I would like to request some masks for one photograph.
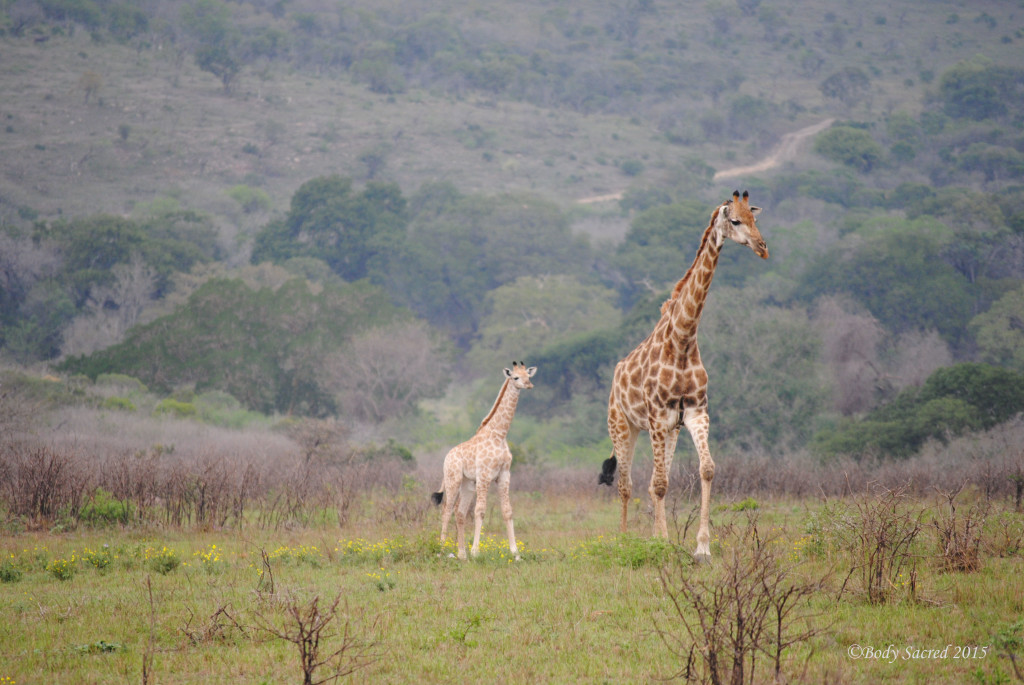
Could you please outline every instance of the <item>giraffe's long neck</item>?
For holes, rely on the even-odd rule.
[[[502,438],[506,437],[515,413],[520,390],[510,380],[506,379],[488,415],[484,419],[478,429],[478,433],[486,429]]]
[[[715,210],[710,224],[703,234],[702,241],[692,265],[682,279],[676,284],[664,315],[671,317],[677,335],[692,338],[696,333],[707,295],[719,257],[724,239],[716,226],[719,210]]]

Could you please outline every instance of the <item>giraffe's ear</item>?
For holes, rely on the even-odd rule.
[[[506,378],[511,378],[512,376],[512,372],[509,368],[505,367],[503,371]]]
[[[750,206],[750,210],[752,214],[752,215],[756,216],[760,214],[762,210],[760,207],[752,206]]]
[[[533,377],[536,372],[537,368],[538,367],[534,366],[527,369],[527,373],[528,377]]]

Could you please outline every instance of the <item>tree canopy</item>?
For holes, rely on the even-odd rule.
[[[385,282],[393,254],[401,252],[406,236],[406,200],[395,183],[371,182],[359,192],[353,191],[351,179],[335,175],[313,179],[303,184],[293,195],[289,212],[283,219],[272,221],[256,235],[251,261],[255,264],[265,261],[281,263],[298,256],[323,260],[338,275],[349,282],[368,277],[376,283]]]
[[[67,358],[58,368],[94,378],[103,373],[119,373],[135,377],[154,390],[169,393],[180,386],[192,386],[196,391],[219,390],[230,393],[248,408],[265,413],[277,412],[321,416],[336,412],[336,404],[321,365],[326,354],[342,347],[357,331],[394,320],[400,315],[382,290],[364,283],[313,289],[305,279],[294,278],[275,288],[251,289],[240,280],[214,279],[205,283],[174,313],[132,330],[124,342],[88,356]]]
[[[916,452],[930,439],[945,442],[951,437],[970,431],[985,429],[1003,422],[1024,411],[1024,376],[1000,367],[977,363],[962,363],[940,369],[933,373],[922,386],[907,389],[890,402],[871,411],[862,419],[850,419],[839,422],[836,426],[819,431],[814,437],[812,446],[822,456],[832,456],[840,454],[906,457]]]

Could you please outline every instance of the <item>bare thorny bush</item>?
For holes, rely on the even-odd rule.
[[[679,558],[661,571],[662,586],[672,604],[671,621],[656,627],[666,645],[683,663],[676,676],[691,682],[743,684],[758,682],[782,682],[794,660],[789,655],[791,648],[806,642],[825,629],[809,600],[827,582],[830,572],[819,578],[806,578],[799,573],[800,564],[789,560],[778,537],[760,533],[756,515],[749,515],[743,527],[729,526],[722,536],[722,556],[710,568],[694,567]],[[805,665],[810,656],[809,652],[802,655]]]
[[[87,493],[93,485],[94,479],[82,463],[71,454],[42,447],[8,446],[0,451],[0,495],[6,502],[8,511],[31,521],[53,522],[60,518],[73,517],[80,509]]]
[[[851,578],[859,581],[859,589],[870,603],[882,603],[905,596],[912,601],[918,599],[917,551],[915,543],[924,526],[926,508],[907,496],[907,485],[892,489],[879,487],[854,497],[850,505],[826,508],[824,517],[827,521],[822,532],[847,552],[851,562],[849,571],[838,592],[839,598],[850,587]]]
[[[263,530],[333,524],[345,527],[356,510],[356,502],[378,489],[396,493],[408,467],[398,459],[364,454],[347,446],[337,428],[324,429],[325,422],[305,422],[295,435],[300,449],[290,454],[255,454],[201,446],[188,451],[157,445],[148,449],[101,455],[82,447],[9,442],[0,443],[0,499],[8,514],[21,519],[30,526],[47,527],[58,521],[74,525],[85,504],[100,490],[120,506],[119,522],[156,524],[203,529],[240,528],[254,524]],[[420,516],[412,510],[400,516]]]
[[[289,595],[280,599],[276,611],[269,601],[257,606],[253,614],[255,629],[293,644],[298,651],[304,685],[316,685],[337,680],[373,663],[379,658],[378,643],[360,636],[353,628],[347,606],[339,610],[342,594],[338,594],[330,605],[321,607],[319,595],[307,601]],[[321,670],[329,671],[327,676],[319,677]],[[377,628],[375,623],[370,630]]]
[[[935,517],[931,522],[935,531],[939,554],[943,568],[948,571],[971,572],[979,570],[981,563],[980,549],[983,539],[984,528],[991,509],[991,501],[987,499],[967,505],[957,501],[967,483],[963,483],[958,489],[950,491],[937,490],[942,501],[937,506]]]

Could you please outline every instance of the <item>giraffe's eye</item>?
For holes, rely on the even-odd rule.
[[[731,223],[735,226],[739,226],[741,223],[741,221],[734,219],[730,219]]]

